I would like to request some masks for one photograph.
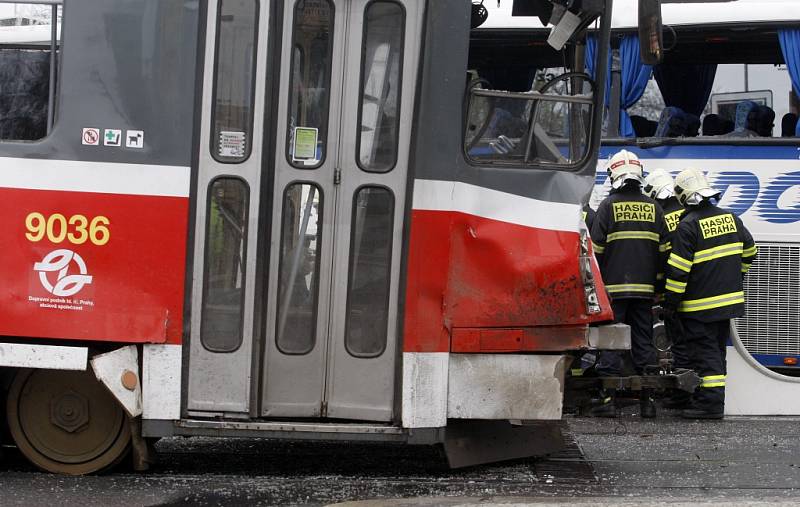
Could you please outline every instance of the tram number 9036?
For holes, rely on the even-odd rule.
[[[40,241],[46,237],[51,243],[58,244],[66,240],[75,245],[84,244],[87,240],[95,245],[100,246],[107,244],[110,238],[109,219],[104,216],[96,216],[90,219],[80,214],[73,215],[68,218],[58,212],[47,217],[38,211],[28,214],[25,220],[27,231],[25,235],[28,240],[34,242]]]

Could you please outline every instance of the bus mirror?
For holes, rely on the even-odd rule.
[[[662,29],[661,4],[661,0],[639,0],[638,7],[638,24],[640,47],[640,55],[643,63],[649,65],[657,65],[663,60],[663,40]]]

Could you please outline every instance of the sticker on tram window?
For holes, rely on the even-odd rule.
[[[68,216],[59,213],[55,213],[48,216],[38,212],[31,212],[25,219],[26,232],[25,237],[32,242],[38,242],[46,238],[50,242],[56,244],[66,242],[76,245],[80,245],[88,242],[98,246],[103,246],[110,240],[109,219],[104,216],[87,217],[79,214]]]
[[[222,157],[230,157],[241,158],[245,156],[246,152],[246,133],[239,131],[220,131],[219,138],[218,155]]]
[[[317,162],[317,152],[318,132],[318,128],[302,127],[296,127],[294,130],[294,144],[292,152],[293,161],[300,161],[312,165]]]

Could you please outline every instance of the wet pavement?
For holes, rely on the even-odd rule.
[[[294,443],[247,439],[172,438],[159,441],[160,463],[145,475],[122,470],[110,474],[80,478],[53,476],[35,471],[14,449],[7,448],[0,478],[0,505],[255,505],[322,505],[339,502],[362,506],[387,505],[564,505],[577,502],[588,505],[684,505],[711,502],[728,505],[794,505],[800,490],[800,418],[729,418],[723,421],[689,422],[668,414],[647,422],[629,413],[616,420],[567,418],[570,444],[564,452],[546,459],[533,459],[452,471],[437,448],[394,445],[304,442]]]

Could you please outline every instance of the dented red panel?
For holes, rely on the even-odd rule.
[[[0,231],[0,281],[0,335],[123,342],[181,343],[188,199],[183,197],[128,195],[83,192],[0,188],[0,213],[7,227]]]
[[[480,328],[453,328],[451,351],[456,353],[529,352],[553,352],[571,349],[579,349],[586,346],[587,326],[548,326],[510,329]]]
[[[457,328],[523,328],[530,341],[520,350],[529,350],[542,340],[545,332],[564,340],[560,350],[574,348],[578,330],[593,322],[611,320],[613,316],[597,271],[595,273],[602,314],[587,316],[582,278],[579,269],[579,233],[530,227],[459,212],[448,211],[414,210],[412,214],[405,323],[405,351],[449,351],[462,346],[476,348],[465,344],[474,338],[461,342]],[[555,329],[559,326],[571,326],[565,335]],[[448,342],[452,331],[453,345]]]

